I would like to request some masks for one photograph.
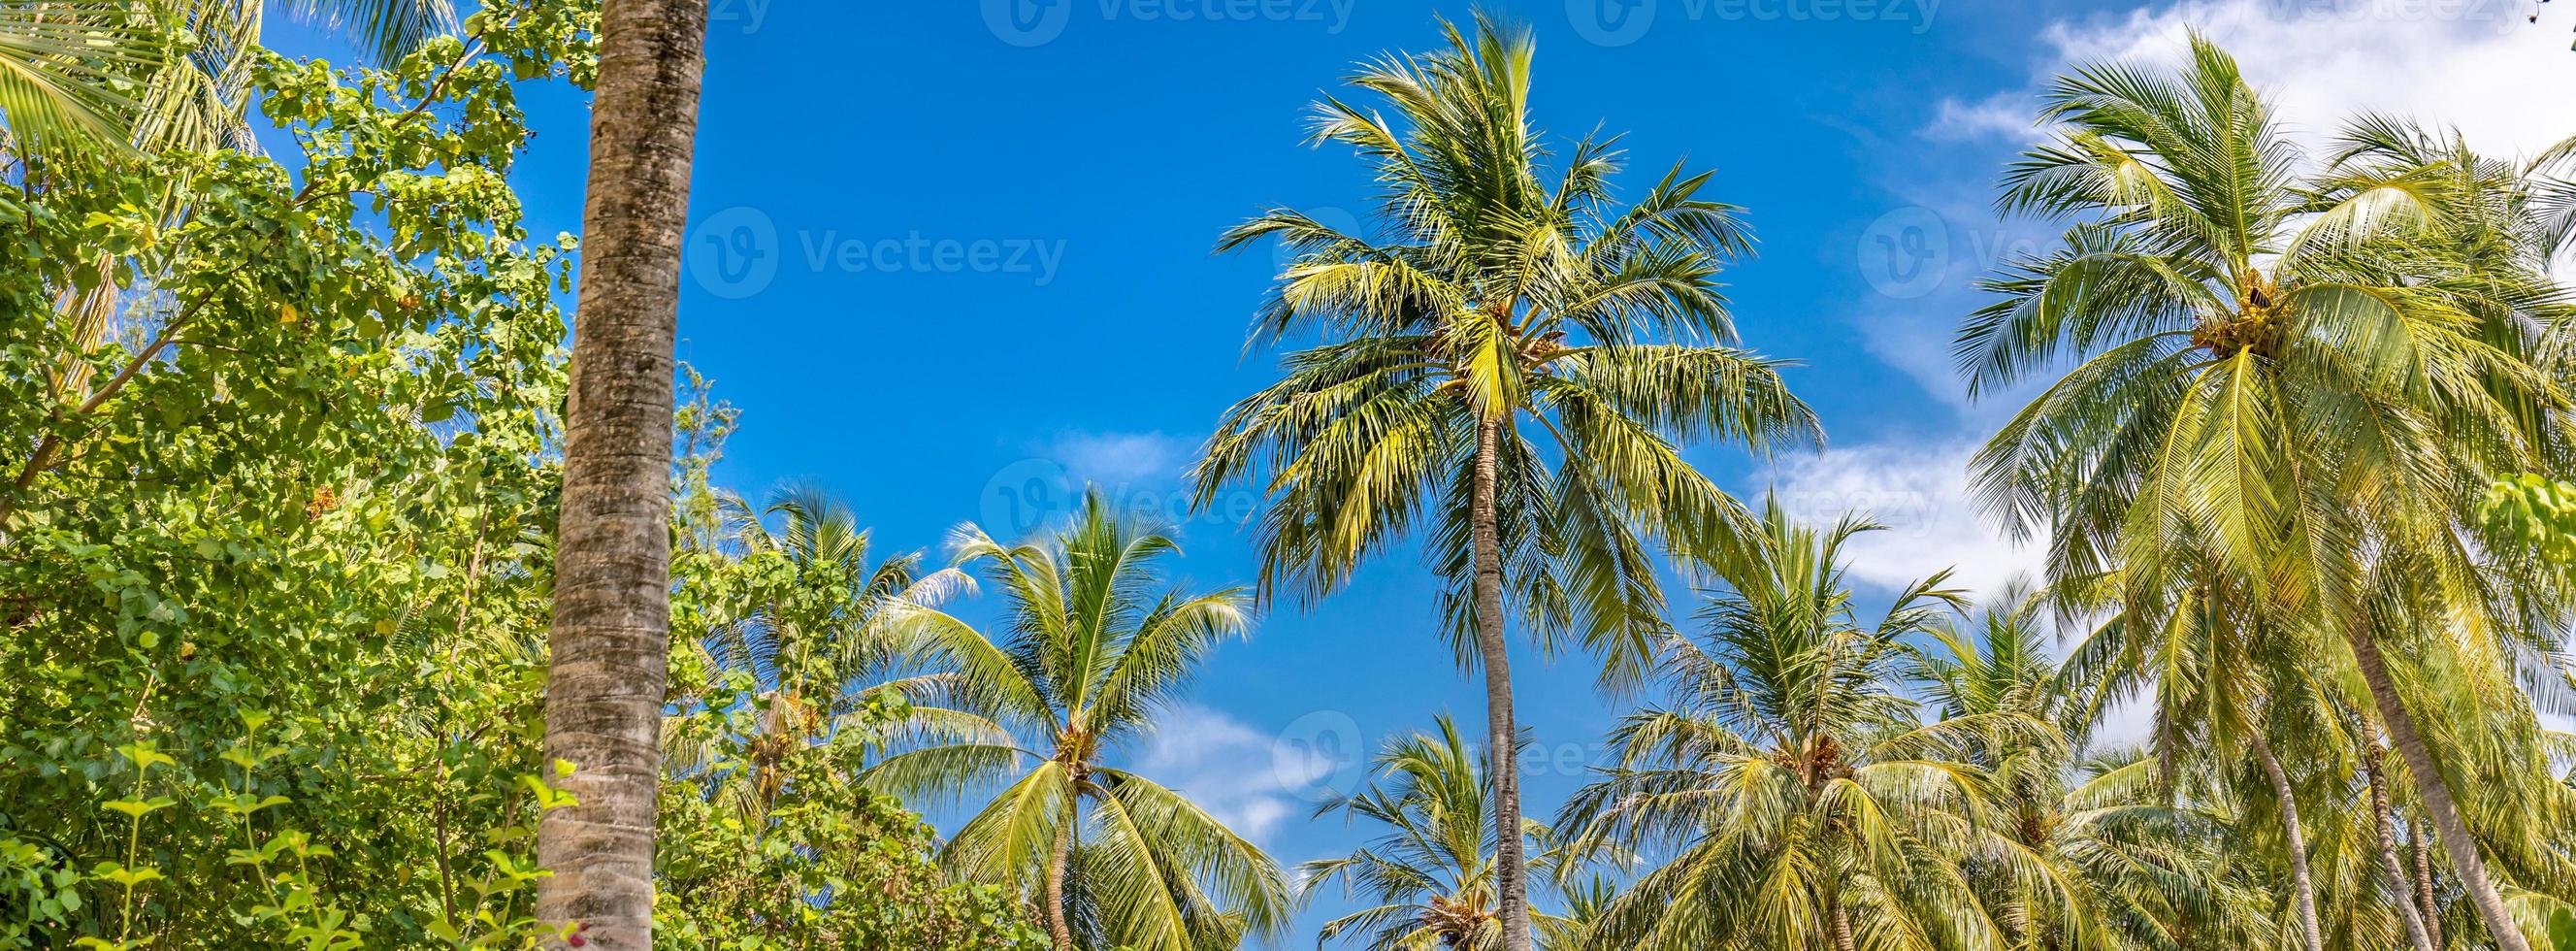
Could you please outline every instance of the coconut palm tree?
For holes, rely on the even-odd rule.
[[[250,85],[250,65],[260,51],[265,3],[260,0],[145,0],[139,3],[102,3],[85,0],[37,0],[0,7],[0,115],[14,144],[9,150],[132,150],[150,154],[169,148],[254,147],[243,119]],[[376,62],[390,62],[458,24],[451,0],[298,0],[285,6],[293,16],[326,24],[361,45]]]
[[[584,928],[605,951],[650,948],[656,798],[661,771],[659,731],[667,687],[676,314],[703,55],[708,0],[605,0],[601,17],[577,310],[574,318],[546,703],[546,758],[575,768],[561,783],[579,802],[541,817],[537,838],[539,863],[553,873],[539,885],[537,917],[553,924]]]
[[[2375,564],[2400,565],[2489,632],[2522,630],[2509,595],[2459,530],[2493,479],[2563,459],[2566,394],[2545,369],[2540,332],[2567,309],[2525,224],[2531,217],[2514,168],[2451,149],[2437,154],[2394,123],[2364,122],[2347,135],[2346,154],[2325,173],[2303,180],[2300,154],[2226,52],[2194,36],[2189,64],[2170,74],[2114,64],[2084,67],[2051,86],[2043,116],[2063,130],[2011,168],[2001,202],[2005,210],[2078,218],[2056,252],[2019,261],[1989,286],[2003,297],[1963,326],[1957,348],[1973,392],[1993,392],[2072,358],[2081,362],[2015,416],[1974,461],[1979,491],[2016,531],[2048,530],[2051,580],[2102,578],[2113,566],[2151,585],[2204,553],[2274,630],[2330,630],[2346,645],[2485,926],[2506,951],[2526,951],[2436,757],[2399,692],[2367,582]]]
[[[2232,824],[2228,816],[2161,798],[2163,759],[2118,752],[2084,755],[2100,712],[2090,702],[2099,692],[2069,678],[2049,649],[2046,592],[2018,580],[1982,607],[1970,631],[1941,628],[1908,667],[1907,680],[1942,721],[2050,725],[2038,734],[1967,732],[1952,755],[1987,772],[1994,786],[1975,846],[1963,865],[2015,949],[2213,947],[2248,947],[2270,931],[2267,893],[2221,871],[2218,850]],[[2116,617],[2104,629],[2123,627]]]
[[[953,801],[982,790],[996,791],[944,846],[943,861],[966,879],[1009,884],[1032,894],[1057,948],[1119,946],[1146,951],[1207,951],[1277,930],[1289,914],[1286,883],[1271,858],[1179,793],[1110,761],[1109,753],[1143,738],[1209,650],[1247,631],[1247,593],[1238,588],[1194,593],[1166,585],[1161,564],[1179,551],[1171,539],[1121,519],[1095,490],[1069,524],[1036,543],[1004,545],[970,524],[957,532],[958,562],[979,567],[1010,601],[999,633],[988,634],[935,607],[907,605],[898,620],[923,663],[945,675],[902,679],[894,684],[916,701],[895,751],[862,774],[860,782],[912,801]]]
[[[1284,377],[1227,412],[1194,474],[1202,506],[1229,484],[1256,479],[1272,500],[1261,525],[1262,595],[1322,596],[1360,565],[1424,528],[1448,633],[1462,660],[1483,670],[1497,829],[1519,828],[1518,777],[1503,764],[1516,738],[1506,629],[1515,619],[1546,648],[1570,636],[1605,658],[1605,683],[1632,686],[1650,670],[1649,646],[1664,626],[1648,541],[1686,539],[1715,552],[1748,521],[1738,505],[1680,458],[1678,440],[1719,436],[1760,448],[1817,439],[1814,415],[1787,391],[1775,364],[1738,348],[1717,274],[1749,244],[1732,208],[1700,197],[1709,176],[1670,172],[1624,208],[1608,198],[1618,159],[1615,140],[1581,139],[1557,168],[1527,110],[1533,48],[1529,34],[1479,18],[1471,35],[1444,23],[1447,48],[1430,54],[1384,57],[1362,68],[1351,84],[1383,100],[1395,119],[1331,97],[1318,104],[1313,141],[1355,148],[1384,187],[1374,234],[1344,234],[1300,211],[1274,210],[1227,233],[1224,249],[1273,238],[1296,252],[1255,324],[1257,345],[1312,344],[1286,356]],[[1505,949],[1531,947],[1521,839],[1499,836],[1498,886]]]
[[[1326,802],[1315,812],[1318,818],[1336,813],[1386,827],[1383,834],[1345,856],[1304,863],[1298,894],[1303,902],[1336,883],[1376,904],[1324,923],[1318,940],[1351,939],[1368,951],[1429,951],[1438,947],[1490,951],[1500,947],[1501,933],[1495,891],[1493,825],[1489,820],[1492,788],[1477,754],[1446,715],[1436,718],[1436,734],[1417,734],[1391,741],[1373,760],[1379,780],[1360,793]],[[1532,855],[1530,873],[1550,880],[1563,876],[1566,856],[1544,824],[1524,820],[1523,829]],[[1534,913],[1534,924],[1549,947],[1576,948],[1577,923],[1565,917]]]
[[[871,564],[869,535],[846,504],[818,488],[804,485],[777,492],[759,507],[727,492],[716,498],[726,537],[737,547],[735,568],[754,581],[695,646],[710,669],[740,674],[752,703],[743,734],[724,738],[743,749],[744,775],[703,777],[723,789],[747,815],[764,815],[782,793],[780,766],[795,749],[856,731],[874,738],[880,731],[863,678],[898,665],[903,643],[892,622],[907,607],[940,605],[972,582],[955,568],[924,571],[920,552],[904,552]],[[701,775],[710,758],[709,737],[674,733],[665,724],[665,766],[675,775]]]
[[[1640,877],[1606,909],[1595,940],[1644,949],[1934,946],[1999,947],[2003,938],[1956,862],[1977,839],[1971,816],[1993,782],[1974,766],[1944,757],[1973,735],[2032,735],[2045,727],[2016,710],[1929,721],[1899,687],[1910,638],[1929,633],[1959,601],[1944,572],[1903,590],[1877,625],[1862,626],[1841,555],[1850,538],[1880,526],[1847,517],[1822,531],[1797,524],[1774,502],[1746,558],[1714,572],[1720,584],[1698,612],[1706,640],[1675,639],[1666,652],[1670,703],[1631,714],[1610,737],[1617,765],[1568,800],[1559,826],[1578,830],[1578,850],[1607,842],[1672,859]]]

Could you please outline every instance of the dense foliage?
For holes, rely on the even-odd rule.
[[[561,799],[537,753],[556,467],[569,239],[530,241],[505,175],[527,135],[513,92],[521,82],[587,81],[594,10],[564,3],[495,4],[396,62],[355,72],[253,50],[250,87],[289,147],[281,152],[172,148],[121,155],[15,154],[1,202],[0,428],[10,435],[0,500],[0,947],[519,946],[542,936],[530,914],[532,818]],[[849,752],[829,745],[782,758],[785,791],[761,813],[742,814],[706,784],[675,777],[664,812],[673,939],[691,947],[1002,948],[1030,934],[995,889],[948,884],[930,858],[930,831],[892,800],[819,779]],[[778,587],[766,559],[699,558],[696,614],[711,632],[739,615],[739,593]],[[709,755],[741,759],[758,744],[724,735]]]
[[[1683,460],[1692,439],[1770,450],[1812,441],[1817,426],[1768,359],[1738,348],[1718,275],[1751,247],[1734,211],[1680,169],[1615,204],[1616,146],[1586,138],[1559,159],[1529,117],[1530,38],[1482,19],[1431,54],[1372,62],[1354,79],[1388,114],[1325,100],[1315,138],[1358,150],[1386,192],[1368,235],[1273,210],[1222,239],[1289,245],[1256,338],[1287,349],[1280,379],[1227,411],[1197,473],[1202,497],[1251,481],[1269,496],[1256,589],[1175,582],[1177,544],[1098,495],[1028,540],[961,526],[945,553],[883,552],[844,502],[793,486],[755,503],[710,481],[737,414],[684,368],[672,431],[671,632],[657,803],[654,940],[686,949],[1226,949],[1278,937],[1306,901],[1353,899],[1317,939],[1371,949],[2576,949],[2576,739],[2547,725],[2576,709],[2563,634],[2576,606],[2576,397],[2567,387],[2576,301],[2552,270],[2576,205],[2548,171],[2476,154],[2447,132],[2361,116],[2311,160],[2224,51],[2196,37],[2179,68],[2085,65],[2048,90],[2049,137],[2006,173],[2003,207],[2064,223],[2058,246],[2008,264],[1957,339],[1973,391],[2046,384],[1991,440],[1971,473],[1994,515],[2047,545],[2046,575],[1976,601],[1938,574],[1867,606],[1844,557],[1866,517],[1816,524],[1738,503]],[[537,818],[572,802],[543,737],[574,239],[528,237],[507,175],[528,138],[520,90],[596,78],[596,6],[567,0],[496,0],[458,23],[439,4],[357,3],[377,65],[350,71],[261,49],[253,19],[188,4],[204,35],[92,5],[0,12],[0,111],[0,559],[0,948],[583,947],[585,923],[535,920]],[[1421,621],[1488,677],[1486,746],[1441,719],[1383,746],[1366,787],[1323,804],[1367,840],[1292,877],[1256,844],[1128,761],[1213,650],[1249,633],[1270,594],[1327,596],[1365,560],[1422,547],[1441,583]],[[1588,782],[1545,823],[1520,816],[1507,631],[1589,648],[1610,687],[1639,693]],[[2102,727],[2133,708],[2151,721],[2143,744],[2100,743]],[[1694,611],[1668,609],[1663,584],[1676,567],[1704,585]],[[967,807],[945,841],[905,803]],[[995,593],[988,617],[953,609],[981,583]]]

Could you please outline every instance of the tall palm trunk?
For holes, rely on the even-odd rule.
[[[1504,621],[1498,507],[1498,471],[1503,419],[1480,420],[1475,460],[1472,520],[1474,571],[1473,590],[1477,640],[1488,706],[1487,760],[1494,793],[1498,911],[1505,951],[1528,951],[1532,948],[1532,929],[1527,898],[1516,758],[1517,736]]]
[[[2513,921],[2493,883],[2450,790],[2395,686],[2374,632],[2366,619],[2350,625],[2350,642],[2382,720],[2414,780],[2420,798],[2473,906],[2501,951],[2531,951],[2528,942]]]
[[[1055,951],[1076,951],[1066,911],[1064,888],[1073,846],[1073,831],[1076,817],[1069,808],[1067,814],[1062,818],[1054,839],[1044,882],[1046,909],[1046,922]]]
[[[2411,851],[2414,863],[2416,898],[2430,942],[2437,948],[2444,947],[2443,925],[2440,916],[2440,908],[2436,893],[2436,883],[2428,831],[2420,824],[2409,821],[2407,825],[2413,842]]]
[[[548,812],[539,822],[538,859],[553,874],[540,885],[537,914],[544,922],[582,927],[589,946],[614,951],[651,948],[656,793],[660,769],[659,730],[666,689],[674,337],[683,234],[703,59],[707,0],[606,0],[603,14],[570,392],[546,706],[546,756],[576,766],[558,785],[578,796],[578,805]]]
[[[2416,951],[2438,951],[2415,904],[2413,883],[2398,855],[2398,846],[2382,759],[2384,751],[2380,745],[2376,730],[2365,727],[2364,766],[2373,818],[2374,847],[2379,856],[2382,873],[2386,876],[2393,900],[2410,941]]]
[[[2315,893],[2305,839],[2293,787],[2274,754],[2259,724],[2247,731],[2253,751],[2278,803],[2291,864],[2294,905],[2304,947],[2310,951],[2325,951],[2317,914]]]

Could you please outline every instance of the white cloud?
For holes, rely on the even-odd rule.
[[[1279,738],[1214,709],[1185,703],[1169,710],[1160,718],[1155,733],[1133,766],[1141,776],[1179,792],[1237,833],[1257,843],[1266,843],[1287,819],[1302,817],[1307,807],[1299,793],[1333,770],[1329,763],[1299,755],[1282,755]]]
[[[1790,511],[1808,522],[1829,522],[1847,510],[1865,513],[1889,528],[1857,537],[1845,549],[1855,579],[1883,589],[1899,589],[1945,568],[1954,569],[1954,585],[1982,594],[1997,592],[2017,575],[2038,575],[2042,547],[2036,543],[2015,545],[1976,506],[1969,491],[1967,469],[1975,445],[1959,442],[1929,445],[1878,443],[1831,448],[1820,454],[1786,459],[1776,478],[1776,495]]]
[[[1898,204],[1861,232],[1855,260],[1878,293],[1856,308],[1852,320],[1874,354],[1974,421],[2020,402],[2010,393],[1971,407],[1949,356],[1950,339],[1961,317],[1990,300],[1972,285],[2017,253],[2053,246],[2057,229],[2041,222],[2000,220],[1991,205],[2005,153],[2044,134],[2035,126],[2041,91],[2053,78],[2079,65],[2108,61],[2179,65],[2190,29],[2198,29],[2236,56],[2252,82],[2272,99],[2281,126],[2317,161],[2330,153],[2332,138],[2347,119],[2372,112],[2457,127],[2473,147],[2492,155],[2527,157],[2576,133],[2576,113],[2546,106],[2554,94],[2576,85],[2576,57],[2561,40],[2574,14],[2560,7],[2536,25],[2524,21],[2531,4],[2508,0],[2183,0],[2120,13],[2059,21],[2042,30],[2027,81],[2011,88],[1965,92],[1937,100],[1912,149],[1890,149],[1910,158],[1888,165],[1886,186]]]
[[[2092,22],[2054,24],[2045,35],[2055,54],[2041,73],[2095,60],[2178,63],[2188,30],[2197,28],[2235,55],[2254,84],[2272,97],[2286,128],[2307,142],[2321,142],[2352,115],[2376,112],[2457,126],[2474,147],[2495,154],[2528,156],[2576,132],[2576,116],[2544,104],[2576,79],[2576,59],[2561,40],[2565,24],[2554,16],[2541,26],[2525,22],[2529,4],[2497,0],[2197,0]]]
[[[1110,433],[1072,432],[1059,434],[1044,453],[1062,465],[1073,480],[1116,487],[1140,484],[1163,484],[1178,481],[1190,455],[1190,448],[1182,440],[1158,432]]]

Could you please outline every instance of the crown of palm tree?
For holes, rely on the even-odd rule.
[[[1285,881],[1271,858],[1179,793],[1106,760],[1110,751],[1142,739],[1208,651],[1248,629],[1246,594],[1238,588],[1193,594],[1166,585],[1159,563],[1179,552],[1172,539],[1122,519],[1094,490],[1069,525],[1038,542],[1005,545],[968,524],[954,538],[958,564],[980,567],[1009,601],[997,633],[990,635],[933,606],[906,605],[900,621],[918,660],[936,673],[893,682],[916,700],[894,753],[863,773],[862,782],[912,800],[953,801],[980,790],[999,790],[946,844],[942,860],[972,880],[1017,883],[1059,929],[1081,923],[1097,947],[1126,946],[1145,951],[1204,951],[1284,926],[1288,905]]]
[[[2123,603],[2131,644],[2157,644],[2159,689],[2220,702],[2209,726],[2228,730],[2252,717],[2256,699],[2241,691],[2195,688],[2241,682],[2338,632],[2350,645],[2371,705],[2394,735],[2492,936],[2509,949],[2525,945],[2495,893],[2379,643],[2379,632],[2419,632],[2394,605],[2428,606],[2451,627],[2438,636],[2552,647],[2529,617],[2528,585],[2494,569],[2466,532],[2476,500],[2497,476],[2565,462],[2568,401],[2555,337],[2569,312],[2565,293],[2548,277],[2545,232],[2519,169],[2393,121],[2367,118],[2349,127],[2332,162],[2312,170],[2226,52],[2195,35],[2189,63],[2171,74],[2117,65],[2086,66],[2051,86],[2044,115],[2061,130],[2008,172],[2003,208],[2078,218],[2055,253],[2018,261],[1988,286],[2002,296],[1962,327],[1957,354],[1975,392],[2012,384],[2072,357],[2076,364],[2008,422],[1974,461],[1979,494],[2017,530],[2048,529],[2050,579],[2080,601]],[[2285,810],[2295,797],[2256,730],[2246,734]],[[2159,624],[2208,613],[2194,638],[2155,637]]]
[[[252,63],[260,52],[263,0],[36,0],[0,7],[0,114],[19,147],[159,150],[255,147],[243,122]],[[323,24],[352,38],[377,62],[390,62],[457,24],[452,0],[294,0],[286,5],[292,15]]]
[[[1361,792],[1324,803],[1315,811],[1318,817],[1337,813],[1385,827],[1384,832],[1346,856],[1307,862],[1301,867],[1300,898],[1307,901],[1336,882],[1375,904],[1324,923],[1318,941],[1352,938],[1369,951],[1421,951],[1437,947],[1489,951],[1500,946],[1501,934],[1496,916],[1494,824],[1491,819],[1492,783],[1486,778],[1478,755],[1446,715],[1436,718],[1436,732],[1394,739],[1373,759],[1379,780]],[[1531,870],[1536,877],[1555,878],[1568,858],[1546,825],[1524,820],[1522,833],[1532,844]],[[1544,913],[1534,920],[1553,946],[1572,947],[1573,921]]]
[[[1480,18],[1472,38],[1446,23],[1447,50],[1372,61],[1350,83],[1385,100],[1401,123],[1333,97],[1319,103],[1313,141],[1349,144],[1371,163],[1382,186],[1376,234],[1344,234],[1297,210],[1274,210],[1227,233],[1224,249],[1273,238],[1297,252],[1256,322],[1255,344],[1323,339],[1286,357],[1284,378],[1229,410],[1195,473],[1202,497],[1261,472],[1273,501],[1263,522],[1264,589],[1321,594],[1428,518],[1433,562],[1452,583],[1443,604],[1454,633],[1470,629],[1470,484],[1479,423],[1504,423],[1498,517],[1511,600],[1544,638],[1571,628],[1610,656],[1609,678],[1630,683],[1643,675],[1661,601],[1639,528],[1697,539],[1739,531],[1747,521],[1735,503],[1681,459],[1675,441],[1718,436],[1761,448],[1820,439],[1814,416],[1779,379],[1780,364],[1739,349],[1717,275],[1751,246],[1734,208],[1699,196],[1710,175],[1670,171],[1631,206],[1613,204],[1608,187],[1621,162],[1615,139],[1581,139],[1553,177],[1544,170],[1550,153],[1526,112],[1531,39]]]
[[[1619,765],[1567,802],[1564,821],[1582,825],[1582,845],[1612,842],[1673,856],[1605,908],[1599,937],[1642,948],[1911,946],[1933,940],[1950,947],[1994,942],[1996,930],[1953,860],[1974,838],[1970,818],[1991,784],[1975,767],[1940,757],[1983,731],[2000,731],[2015,711],[1925,722],[1896,680],[1910,654],[1906,638],[1929,631],[1958,601],[1943,585],[1946,572],[1903,590],[1879,624],[1864,628],[1856,618],[1840,552],[1851,537],[1878,527],[1849,517],[1822,531],[1796,524],[1774,501],[1747,555],[1716,571],[1721,584],[1698,613],[1707,630],[1706,645],[1677,639],[1666,648],[1671,704],[1634,713],[1611,735]]]

